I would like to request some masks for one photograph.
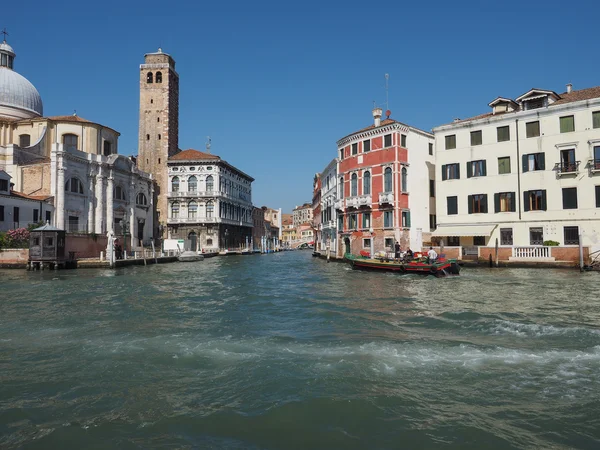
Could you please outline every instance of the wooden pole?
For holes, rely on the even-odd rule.
[[[584,268],[583,248],[582,241],[582,236],[583,235],[579,234],[579,253],[580,271],[583,272]]]
[[[498,266],[498,259],[499,247],[499,243],[498,238],[496,238],[495,243],[495,264],[497,268]]]

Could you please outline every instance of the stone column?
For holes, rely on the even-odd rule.
[[[66,229],[65,226],[65,169],[63,166],[63,159],[61,154],[58,158],[57,165],[58,163],[57,172],[58,172],[56,192],[56,222],[55,226],[60,229]]]
[[[95,178],[94,174],[91,170],[89,176],[88,182],[89,180],[88,213],[88,222],[87,229],[88,233],[98,233],[95,229],[95,222],[94,218],[95,212]]]
[[[131,175],[130,183],[129,196],[129,215],[130,219],[129,224],[130,239],[131,249],[135,248],[136,236],[134,236],[135,231],[135,227],[137,219],[135,215],[136,189],[136,185],[135,180],[133,175]]]
[[[107,212],[106,217],[106,228],[107,232],[114,233],[114,217],[113,206],[114,200],[113,196],[114,184],[114,179],[113,174],[111,169],[107,180],[106,197]]]
[[[95,233],[100,234],[105,234],[105,227],[102,225],[105,220],[105,211],[104,206],[105,202],[104,189],[104,177],[102,173],[102,168],[98,166],[98,171],[96,177],[96,197],[95,226]]]

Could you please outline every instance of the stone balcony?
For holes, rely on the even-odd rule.
[[[356,196],[348,197],[346,200],[346,208],[358,208],[362,206],[371,206],[372,202],[372,198],[371,195],[358,195],[360,196]]]
[[[380,193],[379,196],[379,204],[393,204],[394,200],[394,194],[391,192],[388,192],[384,193]]]
[[[334,208],[337,210],[342,210],[344,207],[344,200],[342,199],[338,200],[337,199],[334,203]]]

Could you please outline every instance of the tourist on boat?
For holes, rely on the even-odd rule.
[[[434,249],[432,248],[434,247],[430,247],[430,249],[427,254],[429,264],[434,263],[438,256],[438,255]]]
[[[396,241],[395,246],[395,260],[399,260],[400,259],[401,249],[400,245],[398,241]]]
[[[404,257],[407,262],[409,262],[413,260],[414,256],[413,251],[409,248],[406,252],[405,256]]]

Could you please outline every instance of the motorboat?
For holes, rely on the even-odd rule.
[[[178,261],[183,262],[189,262],[200,261],[204,259],[203,255],[193,251],[184,251],[178,255]]]

